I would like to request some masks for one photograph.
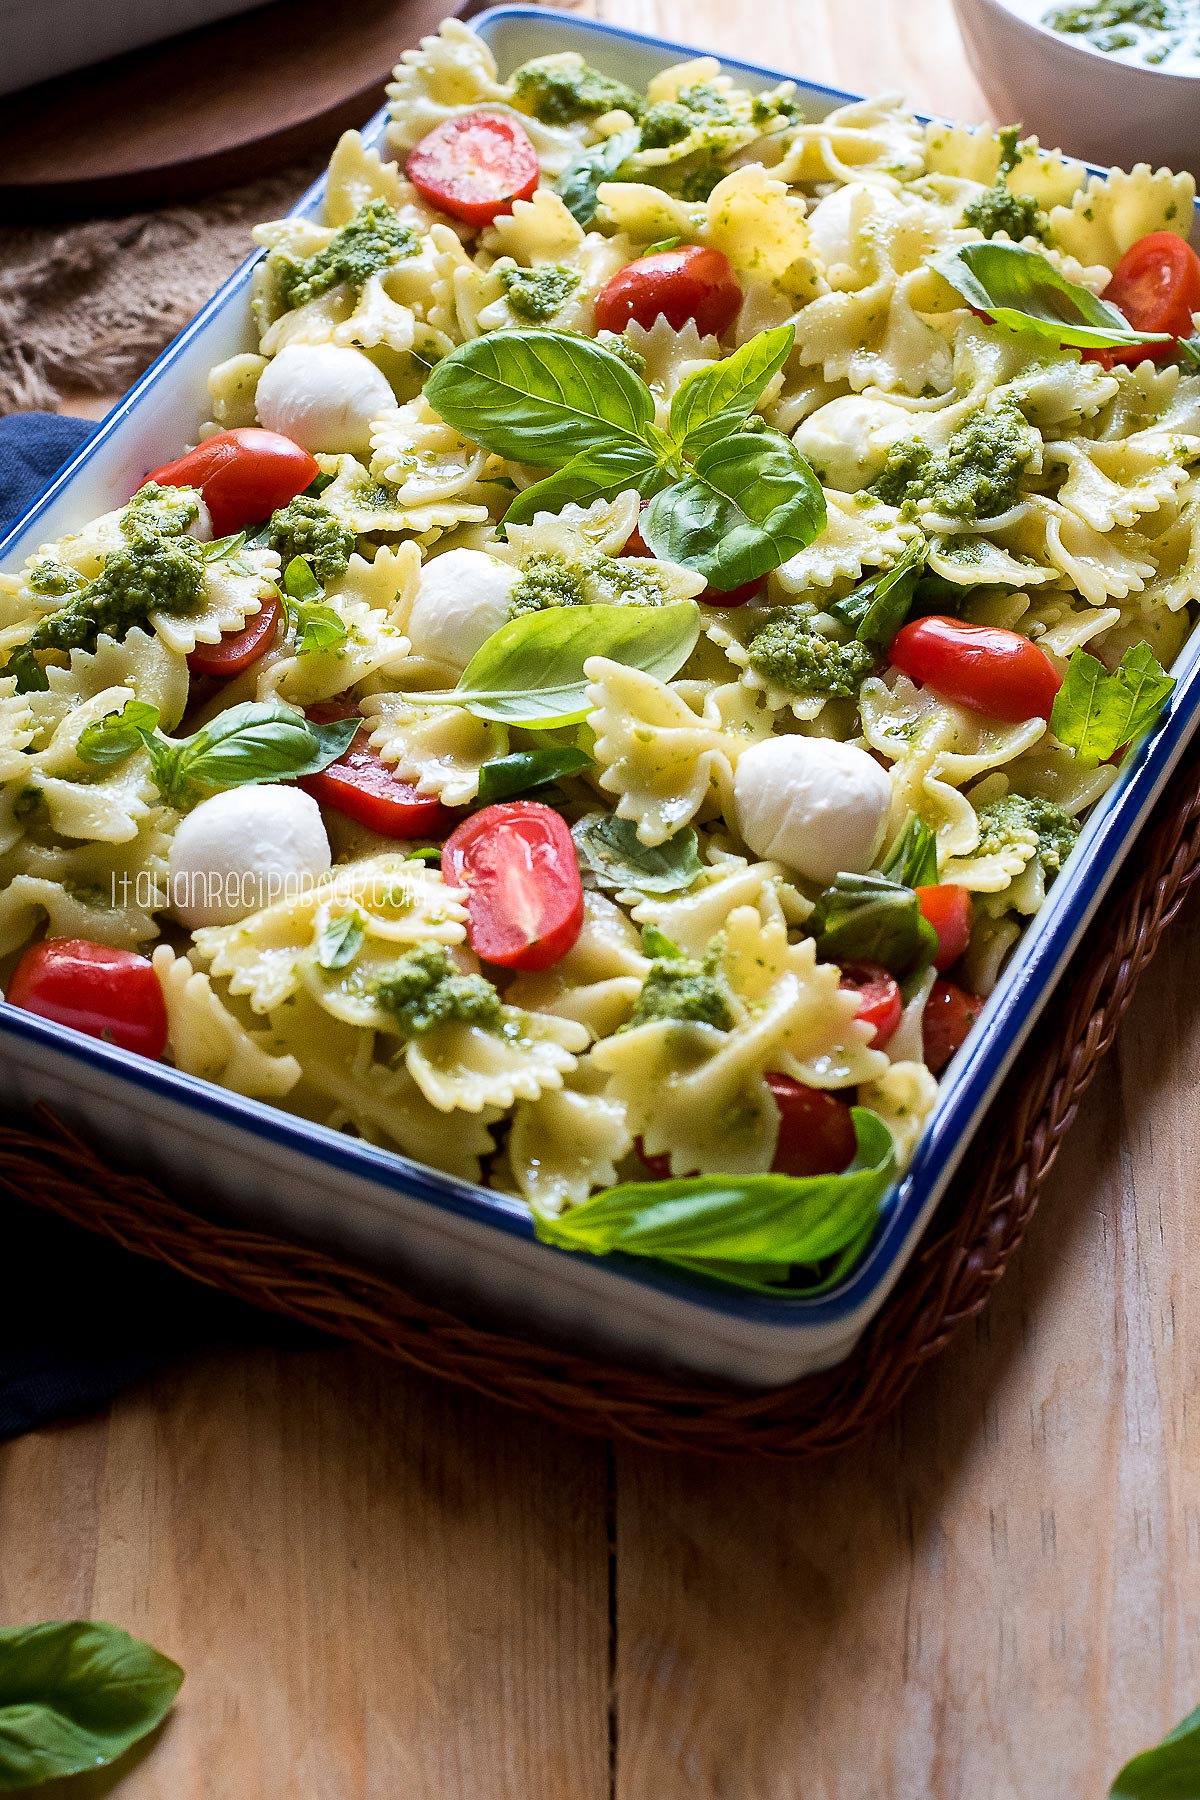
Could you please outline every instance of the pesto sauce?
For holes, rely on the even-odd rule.
[[[406,1035],[422,1036],[444,1023],[464,1023],[497,1031],[502,1024],[502,1004],[496,988],[482,975],[460,973],[443,944],[427,941],[400,957],[394,966],[374,983],[373,994],[379,1006],[393,1017]]]
[[[982,806],[978,814],[980,829],[979,854],[994,854],[1015,841],[1028,843],[1031,835],[1036,839],[1036,854],[1046,875],[1051,878],[1060,871],[1063,862],[1077,840],[1080,830],[1079,822],[1056,803],[1042,797],[1009,794]]]
[[[513,80],[518,106],[547,125],[561,126],[597,117],[615,110],[623,110],[636,119],[645,111],[645,100],[631,88],[604,75],[576,56],[554,55],[531,60],[516,71]]]
[[[355,533],[341,521],[317,498],[301,495],[272,514],[265,533],[268,546],[279,554],[284,571],[294,557],[302,556],[308,560],[318,581],[327,586],[345,573],[356,542]]]
[[[731,991],[719,967],[722,946],[719,939],[712,943],[702,959],[676,955],[654,959],[626,1029],[664,1020],[686,1023],[703,1023],[724,1031],[731,1029],[734,1023]]]
[[[1028,236],[1044,237],[1048,224],[1046,216],[1031,196],[1015,194],[1008,187],[1007,176],[1020,164],[1025,148],[1020,141],[1020,126],[1014,125],[1000,129],[998,134],[1000,153],[996,175],[990,187],[965,207],[962,222],[980,231],[988,240],[1003,230],[1014,242]]]
[[[967,520],[993,516],[1009,509],[1020,500],[1020,481],[1035,451],[1035,437],[1015,404],[1008,402],[974,414],[952,437],[943,452],[935,453],[920,439],[901,440],[890,448],[885,467],[869,490],[879,499],[912,516],[922,504],[944,515]]]
[[[281,253],[277,264],[280,301],[285,311],[297,308],[343,282],[359,288],[371,277],[420,251],[420,236],[401,222],[390,205],[381,197],[367,201],[347,224],[340,228],[325,247],[308,258],[296,258]]]
[[[533,324],[544,324],[554,316],[578,288],[580,279],[577,273],[560,265],[544,265],[534,268],[511,268],[500,271],[509,310],[520,319]]]
[[[1041,13],[1039,22],[1061,35],[1082,38],[1090,47],[1127,61],[1195,73],[1200,66],[1200,0],[1094,0],[1089,4],[1059,5]]]
[[[669,603],[673,596],[667,578],[652,559],[614,558],[598,553],[573,563],[554,552],[537,552],[527,559],[510,596],[510,619],[545,608],[598,604],[654,606]]]
[[[750,641],[747,649],[751,668],[791,692],[847,698],[856,695],[863,679],[871,672],[876,659],[867,645],[853,639],[845,644],[812,631],[805,608],[782,607],[772,612],[766,623]]]

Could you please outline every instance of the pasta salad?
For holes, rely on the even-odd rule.
[[[638,92],[570,52],[534,59],[502,80],[488,47],[453,20],[400,62],[383,153],[346,132],[331,159],[323,220],[292,217],[258,227],[251,347],[211,370],[210,416],[179,460],[153,472],[127,502],[0,576],[0,953],[7,1001],[525,1201],[549,1243],[654,1257],[765,1293],[809,1293],[836,1283],[862,1255],[938,1096],[938,1083],[1129,745],[1157,722],[1200,595],[1200,261],[1190,246],[1193,180],[1144,167],[1100,177],[1017,132],[920,123],[898,99],[854,103],[810,120],[790,83],[751,94],[704,57],[667,69]]]

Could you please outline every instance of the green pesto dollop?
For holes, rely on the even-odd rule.
[[[637,375],[643,376],[647,366],[645,357],[632,346],[624,332],[618,333],[603,328],[596,335],[596,342],[616,356]]]
[[[875,658],[868,646],[854,639],[844,644],[813,631],[802,608],[783,607],[772,612],[766,623],[748,643],[748,657],[753,670],[792,692],[839,697],[853,697],[874,665]]]
[[[903,439],[891,447],[883,470],[869,490],[879,499],[912,515],[921,502],[946,516],[970,520],[1000,514],[1020,500],[1020,481],[1036,450],[1036,437],[1013,402],[1001,401],[989,411],[978,411],[953,435],[943,452],[935,453],[922,440]]]
[[[1027,236],[1043,237],[1048,223],[1046,216],[1031,196],[1015,194],[1009,190],[1007,177],[1020,163],[1023,153],[1019,126],[1013,125],[999,131],[1000,157],[996,176],[991,186],[965,207],[963,214],[963,224],[977,229],[989,240],[1002,230],[1016,242]]]
[[[422,1036],[444,1023],[466,1023],[494,1031],[501,1023],[501,1002],[497,990],[480,974],[463,974],[455,966],[445,946],[435,942],[422,943],[399,958],[395,965],[376,981],[373,991],[378,1004],[395,1019],[405,1035]]]
[[[121,512],[120,527],[124,535],[132,541],[148,532],[163,537],[177,537],[187,532],[200,516],[200,496],[194,489],[165,487],[151,481],[136,492]]]
[[[1041,22],[1058,33],[1079,36],[1097,50],[1111,54],[1132,50],[1139,52],[1139,60],[1156,67],[1169,62],[1192,65],[1200,58],[1200,11],[1195,0],[1092,0],[1091,4],[1055,6],[1044,14]]]
[[[701,83],[680,89],[674,100],[659,102],[647,109],[641,123],[640,150],[649,150],[670,147],[696,132],[712,132],[714,144],[722,132],[744,121],[739,119],[723,94],[713,86]]]
[[[1045,873],[1051,877],[1057,874],[1080,834],[1079,822],[1057,804],[1042,797],[1010,794],[981,806],[978,811],[980,830],[979,854],[994,854],[1015,843],[1033,846]]]
[[[50,598],[62,598],[80,591],[86,584],[86,578],[70,566],[52,559],[46,559],[29,570],[25,577],[26,584],[33,593]]]
[[[277,264],[280,300],[285,311],[304,304],[343,282],[359,288],[372,276],[417,253],[420,247],[420,236],[402,223],[390,205],[380,197],[366,202],[348,223],[340,228],[326,246],[308,258],[296,258],[280,253]]]
[[[327,586],[345,573],[356,542],[355,533],[339,519],[317,498],[301,495],[272,514],[266,532],[268,546],[280,555],[282,568],[286,569],[293,557],[303,556],[310,564],[318,580]]]
[[[537,552],[527,559],[510,596],[510,618],[552,607],[600,604],[651,606],[666,604],[677,597],[671,590],[668,577],[653,559],[608,557],[600,553],[572,562],[554,552]]]
[[[624,110],[635,118],[640,117],[645,107],[644,99],[631,88],[603,74],[573,54],[535,58],[520,67],[513,76],[517,105],[545,124],[560,126],[595,118],[614,110]]]
[[[731,989],[720,969],[722,945],[719,939],[711,943],[703,958],[675,955],[654,959],[629,1021],[628,1029],[662,1020],[703,1023],[727,1031],[734,1025]]]
[[[552,318],[578,288],[580,279],[578,273],[560,265],[543,265],[536,268],[511,268],[500,271],[510,311],[518,317],[532,323],[544,323]]]

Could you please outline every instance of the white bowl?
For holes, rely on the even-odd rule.
[[[1016,121],[1048,146],[1060,146],[1086,161],[1129,168],[1140,162],[1200,174],[1200,75],[1127,62],[1025,18],[1002,0],[953,0],[972,70],[1001,122]]]
[[[0,63],[0,96],[126,52],[251,9],[263,0],[0,0],[0,30],[5,48]]]

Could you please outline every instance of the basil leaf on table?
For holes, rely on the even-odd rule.
[[[736,431],[752,413],[765,388],[787,360],[795,340],[795,327],[788,324],[760,333],[724,359],[693,372],[681,383],[672,400],[669,420],[671,436],[685,455],[696,456],[710,445]]]
[[[698,835],[692,826],[683,827],[664,843],[651,848],[638,840],[635,822],[613,814],[599,813],[586,816],[574,826],[572,834],[580,864],[592,874],[599,886],[615,890],[634,889],[646,894],[682,893],[691,887],[704,868],[698,853]]]
[[[928,551],[928,544],[922,535],[911,541],[898,561],[890,568],[863,582],[842,599],[831,604],[829,609],[832,614],[854,629],[858,641],[886,649],[908,617]]]
[[[676,561],[700,574],[717,590],[729,590],[766,574],[812,543],[827,521],[824,494],[812,469],[787,437],[773,430],[735,432],[703,450],[689,474],[651,499],[640,522],[641,535],[657,557]]]
[[[410,695],[420,705],[455,704],[482,719],[541,728],[579,723],[586,715],[588,678],[584,665],[594,657],[604,657],[667,680],[684,665],[699,636],[699,610],[693,601],[682,601],[659,607],[598,605],[554,607],[516,617],[492,634],[468,664],[454,690]]]
[[[489,804],[583,771],[592,765],[592,759],[587,753],[572,746],[547,746],[543,748],[519,751],[482,764],[479,775],[478,796],[481,803]]]
[[[824,961],[877,963],[899,977],[930,961],[938,946],[937,933],[922,915],[916,891],[876,872],[863,874],[842,873],[821,893],[806,928],[816,941],[818,954]]]
[[[576,221],[585,228],[591,224],[597,210],[599,185],[615,178],[621,166],[639,148],[640,132],[636,127],[614,134],[600,143],[586,148],[566,169],[557,183],[556,191]]]
[[[505,526],[530,522],[538,511],[557,513],[570,501],[585,507],[598,500],[610,501],[626,490],[650,491],[665,478],[658,453],[648,445],[623,443],[581,452],[558,470],[520,493],[508,508],[504,520]]]
[[[446,423],[482,447],[514,461],[552,469],[560,468],[583,452],[618,445],[647,445],[654,423],[654,402],[649,388],[617,356],[592,340],[553,330],[501,330],[476,338],[452,351],[436,365],[425,386],[425,398]]]
[[[711,1175],[668,1180],[625,1183],[603,1191],[554,1218],[535,1213],[535,1231],[542,1241],[565,1249],[655,1257],[721,1279],[745,1279],[748,1285],[764,1284],[773,1273],[782,1281],[795,1266],[818,1267],[851,1245],[863,1246],[895,1169],[894,1143],[885,1122],[867,1108],[855,1107],[852,1112],[857,1148],[854,1160],[844,1173],[796,1178],[774,1174],[739,1176]],[[813,1284],[789,1284],[788,1292],[813,1291]]]
[[[167,1714],[184,1678],[183,1669],[158,1651],[113,1624],[79,1621],[0,1628],[0,1792],[13,1792],[109,1764],[156,1727]]]
[[[1160,1744],[1137,1755],[1124,1765],[1114,1780],[1109,1791],[1109,1800],[1196,1800],[1200,1793],[1200,1707],[1178,1724]]]
[[[1137,332],[1116,306],[1063,276],[1043,254],[1014,245],[986,241],[959,246],[954,252],[926,260],[973,307],[1009,329],[1030,331],[1061,346],[1085,348],[1116,347],[1165,341],[1169,334]]]
[[[916,815],[912,814],[880,868],[882,875],[909,888],[938,884],[938,857],[936,833]]]
[[[1085,768],[1098,765],[1158,721],[1176,680],[1164,672],[1147,643],[1142,642],[1127,649],[1116,671],[1111,673],[1094,657],[1081,648],[1073,651],[1062,686],[1054,699],[1049,728],[1061,742],[1074,750],[1077,759]]]

